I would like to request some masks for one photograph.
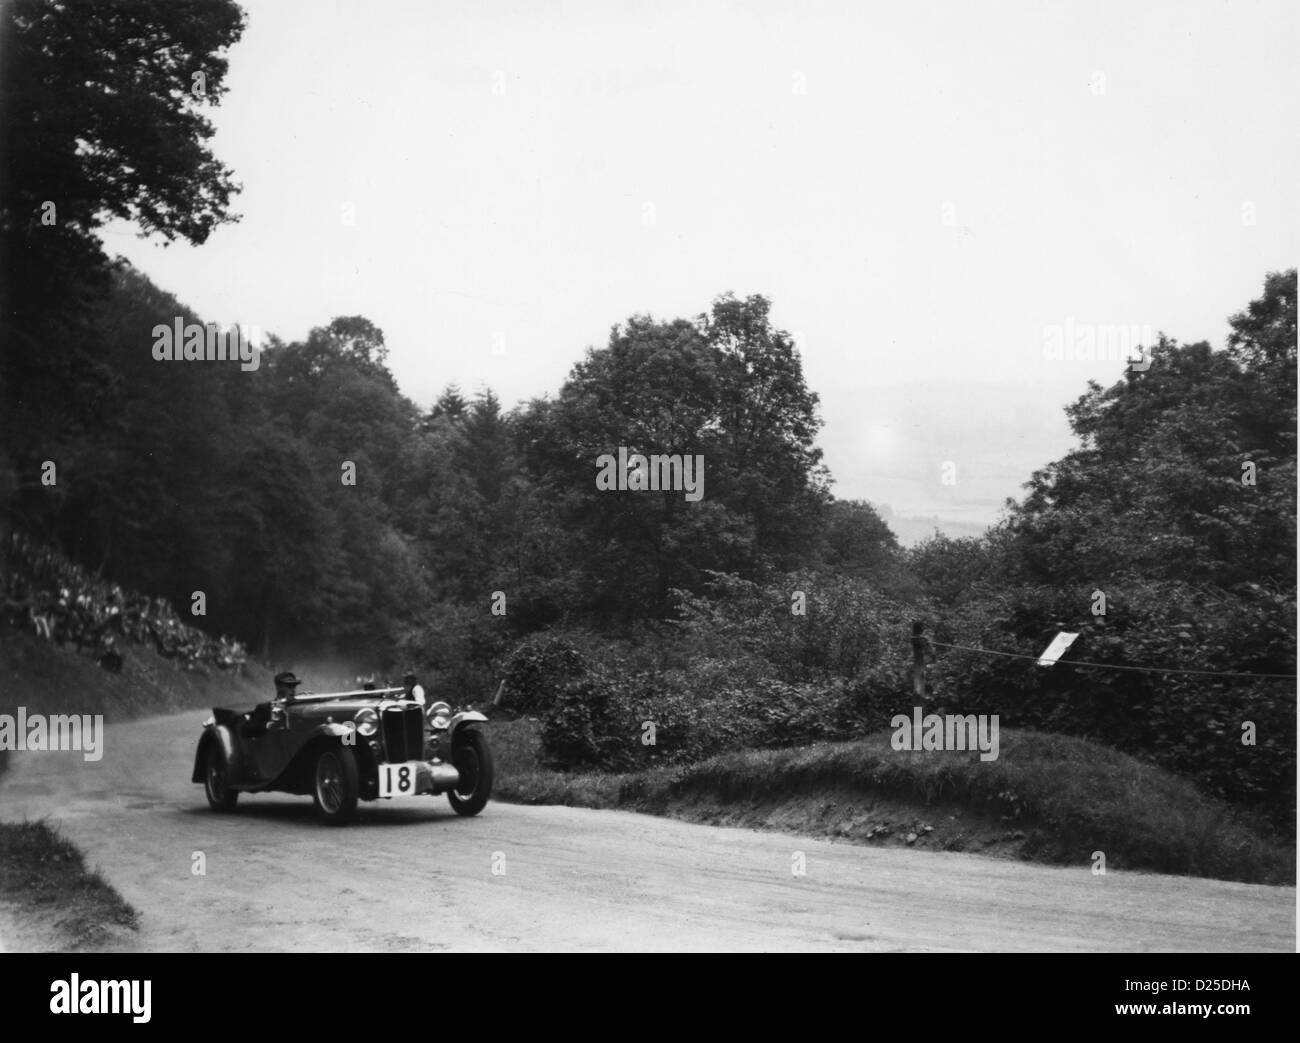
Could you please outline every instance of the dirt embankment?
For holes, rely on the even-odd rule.
[[[1200,791],[1191,781],[1106,746],[1075,737],[1003,728],[999,759],[985,763],[973,752],[895,752],[885,732],[849,742],[727,753],[699,763],[626,774],[554,771],[544,766],[537,723],[524,719],[494,722],[491,733],[497,757],[497,797],[524,804],[554,804],[644,812],[713,825],[767,829],[865,844],[1011,857],[1057,865],[1150,871],[1265,884],[1295,884],[1295,842],[1254,816]]]
[[[30,714],[101,714],[109,726],[147,715],[220,705],[251,705],[271,692],[270,672],[255,664],[247,664],[241,676],[213,669],[189,671],[146,646],[127,645],[121,649],[124,660],[121,673],[109,673],[69,645],[63,646],[6,628],[0,631],[0,714],[16,715],[19,706]],[[137,911],[127,904],[97,868],[87,865],[81,853],[52,821],[42,820],[0,823],[0,932],[12,947],[31,949],[77,949],[120,946],[134,935]],[[6,771],[21,754],[0,749],[0,806],[13,799],[6,793]]]
[[[128,643],[120,647],[124,661],[121,673],[110,673],[69,644],[61,646],[8,628],[0,630],[0,713],[13,714],[20,705],[30,713],[102,714],[107,726],[142,716],[213,705],[248,705],[269,698],[273,690],[270,671],[254,663],[247,663],[241,676],[214,668],[185,670],[178,660],[166,659],[148,646]],[[0,771],[4,770],[5,753],[0,752]]]

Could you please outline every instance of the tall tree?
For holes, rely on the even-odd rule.
[[[1091,581],[1126,573],[1149,579],[1187,579],[1224,585],[1248,581],[1294,586],[1296,485],[1295,402],[1296,271],[1269,275],[1263,296],[1232,320],[1228,351],[1213,351],[1208,343],[1182,345],[1162,336],[1145,372],[1130,371],[1124,380],[1106,389],[1095,383],[1067,412],[1081,446],[1033,476],[1026,499],[1013,509],[1011,521],[1031,570],[1045,581]]]
[[[766,299],[718,297],[709,316],[666,322],[638,316],[612,331],[607,347],[592,351],[575,367],[556,400],[536,402],[520,415],[517,432],[531,475],[546,487],[564,524],[580,544],[589,609],[604,614],[661,615],[670,610],[672,588],[697,589],[709,570],[755,574],[771,567],[790,568],[812,552],[829,493],[814,438],[819,427],[816,396],[805,387],[797,353],[788,335],[770,326]],[[618,455],[621,447],[629,454],[703,457],[702,499],[687,501],[683,489],[613,491],[597,488],[598,457]]]
[[[87,303],[108,291],[110,265],[97,234],[106,221],[117,218],[135,222],[142,232],[201,244],[220,223],[235,219],[229,204],[238,187],[206,145],[214,130],[202,110],[217,103],[225,92],[226,52],[242,35],[245,15],[232,0],[132,0],[116,3],[73,3],[56,0],[12,0],[0,6],[0,395],[0,438],[20,475],[30,473],[32,460],[88,438],[111,401],[114,376],[86,331]]]
[[[836,500],[829,507],[824,538],[824,557],[827,564],[840,574],[862,578],[869,577],[889,564],[900,549],[896,537],[874,507],[863,501],[850,501]]]
[[[0,11],[0,104],[5,148],[0,153],[0,225],[7,247],[3,268],[7,278],[5,314],[23,327],[23,320],[64,299],[71,283],[100,275],[107,264],[96,231],[111,217],[135,222],[145,232],[202,244],[217,224],[234,219],[228,207],[237,188],[228,169],[206,148],[214,129],[201,110],[221,101],[228,64],[222,53],[239,39],[246,24],[242,10],[230,0],[140,0],[103,4],[10,0]]]
[[[441,418],[447,418],[452,421],[460,421],[468,408],[468,404],[457,385],[453,383],[448,385],[442,392],[428,414],[427,422],[431,423]]]

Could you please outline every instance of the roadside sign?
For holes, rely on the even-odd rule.
[[[1078,637],[1078,633],[1058,632],[1048,647],[1037,661],[1037,665],[1044,667],[1049,667],[1053,666]]]

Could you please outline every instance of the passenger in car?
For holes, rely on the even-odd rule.
[[[417,682],[417,675],[413,672],[407,672],[403,678],[403,685],[405,690],[403,696],[404,699],[413,700],[423,707],[426,701],[425,691]]]

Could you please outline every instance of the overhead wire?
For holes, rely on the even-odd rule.
[[[1059,660],[1064,665],[1088,667],[1110,670],[1141,672],[1170,673],[1205,676],[1238,677],[1261,679],[1284,679],[1295,680],[1298,676],[1294,674],[1198,670],[1183,668],[1138,666],[1075,660]],[[973,647],[927,639],[932,646],[951,648],[980,654],[1027,660],[1038,662],[1042,657]]]

